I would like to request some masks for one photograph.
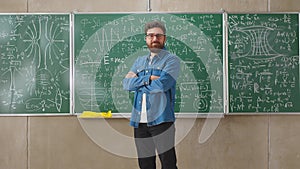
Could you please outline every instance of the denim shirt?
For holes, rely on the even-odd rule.
[[[134,103],[131,115],[130,125],[134,127],[138,127],[140,120],[141,116],[142,102],[142,97],[143,93],[146,93],[146,100],[147,122],[149,126],[157,125],[164,122],[174,122],[175,118],[174,109],[175,99],[176,81],[179,74],[180,68],[180,60],[176,55],[172,54],[165,50],[161,50],[153,59],[150,64],[150,54],[144,56],[138,57],[133,65],[130,70],[135,73],[138,77],[130,78],[123,78],[123,89],[129,91],[134,91]],[[159,76],[159,78],[155,80],[151,81],[150,78],[151,75]]]

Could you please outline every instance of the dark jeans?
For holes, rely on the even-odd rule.
[[[138,158],[139,165],[141,169],[156,169],[156,151],[157,151],[161,163],[162,169],[177,169],[176,163],[177,163],[176,155],[174,146],[175,136],[175,128],[173,122],[167,122],[169,123],[164,123],[157,125],[148,127],[147,124],[141,123],[138,128],[134,128],[134,133],[136,148],[137,148]]]

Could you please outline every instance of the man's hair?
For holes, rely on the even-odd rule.
[[[164,23],[159,21],[153,21],[146,23],[144,28],[145,34],[146,34],[148,30],[154,28],[158,28],[162,29],[163,33],[166,34],[166,29]]]

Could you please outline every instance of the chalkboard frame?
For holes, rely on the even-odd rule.
[[[29,15],[36,16],[55,16],[53,15],[68,17],[68,39],[69,39],[67,43],[68,45],[68,52],[69,52],[68,56],[69,62],[68,60],[69,71],[68,75],[69,79],[69,85],[68,89],[69,94],[68,99],[68,110],[63,112],[50,112],[46,111],[42,113],[38,112],[28,112],[24,111],[24,113],[0,113],[0,117],[5,116],[11,117],[16,116],[61,116],[72,115],[72,109],[73,105],[72,103],[73,99],[72,86],[72,82],[73,78],[72,74],[72,67],[73,59],[72,50],[73,52],[72,45],[72,13],[65,12],[49,13],[43,13],[45,12],[38,13],[30,12],[28,13],[0,13],[0,16],[6,15],[11,16],[21,16],[19,17],[26,16],[31,16]]]
[[[226,18],[226,14],[225,10],[220,12],[214,13],[188,12],[170,12],[166,13],[162,12],[149,13],[143,12],[74,12],[72,16],[73,20],[73,42],[72,40],[73,45],[73,49],[74,59],[75,57],[75,36],[74,38],[75,21],[74,17],[75,15],[86,14],[135,14],[166,14],[171,14],[169,15],[176,14],[203,14],[207,15],[212,14],[218,14],[222,16],[221,24],[222,24],[222,55],[222,59],[223,65],[222,64],[223,77],[222,75],[223,80],[222,81],[223,85],[222,89],[223,97],[223,107],[222,112],[213,112],[205,113],[201,112],[193,113],[183,112],[179,113],[175,112],[176,117],[183,118],[190,118],[194,117],[207,118],[211,118],[224,117],[224,114],[226,114],[226,106],[227,108],[226,102],[227,98],[225,88],[226,90],[226,73],[227,75],[226,68],[226,42],[226,24],[225,26],[224,21]],[[117,118],[124,117],[129,118],[131,114],[131,112],[120,112],[116,113],[113,113],[113,117]],[[72,114],[78,115],[82,113],[83,112],[76,112],[75,109],[75,105],[74,105],[72,110],[73,110]],[[74,83],[74,79],[73,80],[73,91],[76,88]],[[74,99],[72,103],[75,103],[75,94],[73,94]],[[73,74],[74,78],[75,78],[76,75]],[[75,67],[73,64],[73,68],[75,69]],[[73,73],[75,72],[73,69]]]
[[[223,113],[176,113],[177,117],[187,118],[194,117],[205,117],[209,116],[214,117],[219,117],[225,115],[271,115],[273,114],[278,115],[282,114],[283,115],[289,115],[287,114],[296,115],[300,114],[297,112],[268,112],[264,113],[256,112],[229,112],[229,91],[228,80],[229,76],[228,71],[228,14],[298,14],[298,25],[300,22],[300,13],[292,12],[277,12],[271,13],[267,12],[253,13],[229,13],[223,12],[223,28],[223,107],[224,105]],[[69,15],[69,37],[70,41],[69,43],[70,63],[69,67],[70,71],[70,96],[69,101],[70,107],[68,113],[30,113],[12,114],[0,113],[0,116],[48,116],[71,115],[78,115],[80,112],[76,113],[74,109],[74,64],[74,13],[0,13],[0,15]],[[192,13],[178,12],[171,12],[169,13],[156,13],[159,14],[221,14],[219,13],[196,13],[190,12]],[[112,116],[118,118],[121,117],[129,117],[131,113],[127,112],[128,113],[116,113]],[[87,14],[114,14],[119,13],[117,12],[84,12]],[[143,12],[119,12],[120,14],[148,14]],[[300,36],[300,26],[298,26],[298,33]],[[300,49],[298,53],[300,57]],[[299,43],[299,50],[300,48],[300,42]],[[82,14],[78,12],[77,14]]]
[[[229,110],[229,106],[230,102],[229,99],[230,95],[229,86],[229,77],[230,79],[229,70],[229,46],[228,48],[229,40],[228,42],[229,36],[229,30],[228,15],[244,15],[248,14],[253,15],[257,14],[258,15],[266,15],[271,14],[269,15],[278,14],[291,14],[298,15],[298,45],[299,43],[298,49],[298,53],[299,63],[298,61],[299,67],[298,71],[299,73],[299,82],[297,83],[300,83],[300,12],[255,12],[250,12],[244,13],[246,12],[243,12],[239,13],[227,13],[227,16],[225,21],[226,23],[226,37],[223,38],[226,38],[226,56],[227,62],[226,67],[226,72],[228,76],[224,78],[226,78],[226,83],[227,87],[226,91],[228,92],[227,94],[226,107],[225,116],[230,115],[228,116],[241,115],[300,115],[300,112],[281,112],[283,111],[277,112],[249,112],[251,111],[245,112],[233,112]]]

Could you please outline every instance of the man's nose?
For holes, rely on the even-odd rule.
[[[154,40],[158,39],[156,34],[155,36],[154,34],[153,39],[153,40],[156,39]]]

